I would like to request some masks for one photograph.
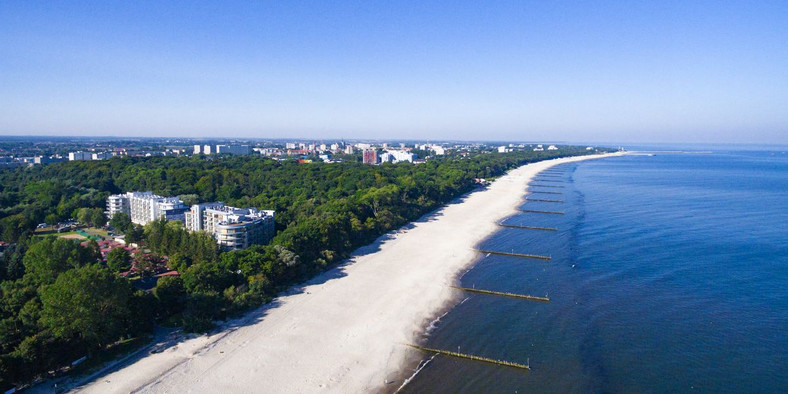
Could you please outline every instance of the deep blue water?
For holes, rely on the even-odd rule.
[[[507,219],[506,223],[558,228],[558,232],[503,228],[481,244],[484,249],[552,256],[551,262],[495,255],[484,256],[461,280],[463,286],[550,297],[550,304],[471,294],[442,318],[424,340],[428,346],[531,364],[531,372],[439,356],[435,357],[403,388],[402,392],[656,392],[788,392],[788,155],[781,152],[746,151],[705,154],[658,154],[654,156],[625,156],[561,165],[545,172],[531,183],[555,187],[530,186],[531,198],[560,200],[564,202],[525,202],[523,209],[559,211],[565,214],[520,213]]]

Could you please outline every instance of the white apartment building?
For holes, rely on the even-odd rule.
[[[68,155],[69,161],[88,161],[92,160],[92,153],[90,152],[84,152],[80,151],[78,152],[70,152]]]
[[[107,198],[107,216],[111,218],[116,212],[123,212],[128,215],[133,223],[144,225],[156,219],[163,218],[170,220],[185,220],[184,214],[188,209],[178,197],[164,197],[156,195],[149,191],[147,192],[128,192],[124,194],[112,195]]]
[[[238,208],[227,206],[220,202],[193,205],[185,214],[185,227],[191,231],[204,231],[212,235],[220,246],[230,250],[237,250],[246,248],[254,244],[267,244],[275,234],[274,210],[259,210],[252,208]]]
[[[402,161],[413,162],[415,155],[408,152],[396,150],[389,150],[381,154],[380,162],[388,162],[397,163]]]

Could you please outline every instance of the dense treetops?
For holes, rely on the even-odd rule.
[[[548,152],[477,153],[467,157],[447,157],[417,165],[407,163],[373,166],[354,163],[301,164],[291,161],[280,162],[260,157],[184,157],[116,158],[101,161],[60,163],[32,168],[0,172],[0,238],[18,244],[8,249],[0,260],[0,388],[19,383],[109,345],[124,336],[133,336],[148,331],[155,321],[183,325],[187,330],[198,331],[210,328],[213,321],[261,304],[286,287],[310,277],[348,256],[351,251],[461,195],[475,187],[475,178],[493,178],[516,166],[542,159],[586,152],[571,148]],[[276,210],[277,234],[270,245],[258,245],[245,250],[222,253],[209,234],[187,232],[179,222],[153,221],[143,229],[131,224],[126,216],[113,218],[111,225],[165,260],[181,276],[161,278],[152,292],[135,291],[129,280],[116,275],[130,264],[127,251],[111,251],[104,263],[94,242],[83,246],[74,241],[52,237],[37,239],[29,237],[37,222],[57,222],[75,214],[85,221],[102,221],[97,213],[110,193],[151,190],[162,195],[188,195],[191,200],[224,202],[236,206]]]

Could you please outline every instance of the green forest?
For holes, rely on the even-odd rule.
[[[267,302],[281,290],[312,277],[348,257],[352,251],[476,188],[475,178],[493,178],[526,163],[551,158],[589,153],[583,148],[566,147],[557,151],[494,153],[482,151],[464,156],[444,156],[416,165],[409,163],[370,165],[348,162],[300,164],[294,160],[279,161],[262,157],[172,157],[116,158],[98,161],[67,162],[21,169],[0,170],[0,239],[10,244],[0,261],[0,389],[22,384],[84,356],[98,354],[122,340],[150,333],[156,324],[181,325],[188,331],[203,332],[212,327],[212,322],[232,316]],[[94,241],[82,247],[77,240],[31,236],[38,222],[55,223],[79,214],[92,219],[109,194],[149,190],[164,196],[180,195],[187,203],[221,201],[233,206],[276,210],[277,234],[271,243],[237,251],[221,251],[208,234],[188,232],[175,222],[154,221],[141,229],[127,223],[118,226],[156,254],[169,257],[169,266],[181,274],[160,279],[151,292],[139,290],[117,272],[128,264],[128,256],[116,252],[103,264]]]

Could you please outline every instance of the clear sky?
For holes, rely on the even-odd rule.
[[[788,1],[523,1],[247,1],[60,1],[4,0],[0,2],[0,134],[249,137],[468,139],[657,142],[755,142],[788,143]]]

